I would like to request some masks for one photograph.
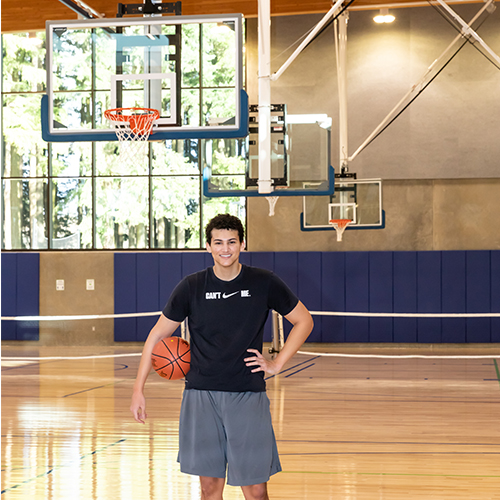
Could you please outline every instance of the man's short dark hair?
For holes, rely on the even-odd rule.
[[[215,229],[221,230],[222,229],[230,230],[234,230],[238,232],[239,238],[240,243],[244,241],[244,229],[242,224],[239,218],[235,216],[228,214],[219,214],[210,220],[205,229],[206,242],[209,244],[211,243],[212,235],[212,230]]]

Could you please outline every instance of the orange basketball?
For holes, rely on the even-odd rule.
[[[169,337],[158,342],[154,348],[152,354],[152,363],[153,367],[158,374],[163,377],[172,380],[177,380],[185,377],[190,368],[190,347],[188,342],[179,337]]]

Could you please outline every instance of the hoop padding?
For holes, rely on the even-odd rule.
[[[145,156],[147,151],[147,141],[152,131],[153,125],[160,115],[157,109],[143,108],[117,108],[104,111],[105,118],[109,120],[113,126],[118,139],[120,143],[120,160],[128,163],[133,162],[139,157]]]
[[[330,224],[332,224],[336,231],[337,235],[337,241],[342,241],[342,236],[344,231],[348,224],[349,224],[353,221],[350,219],[334,219],[330,220]]]

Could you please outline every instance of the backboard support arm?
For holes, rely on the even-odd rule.
[[[141,4],[126,4],[118,3],[118,8],[117,17],[120,18],[126,15],[158,15],[167,14],[182,15],[182,3],[181,1],[166,3],[159,3],[155,4],[152,0],[146,0]]]
[[[63,4],[81,16],[87,19],[99,18],[103,18],[104,16],[80,0],[59,0],[59,2]]]
[[[463,30],[449,45],[437,59],[430,65],[425,73],[416,84],[411,87],[411,88],[367,138],[349,158],[348,160],[351,161],[374,140],[379,133],[407,106],[413,101],[430,82],[434,73],[441,70],[455,54],[449,54],[464,37],[472,35],[467,31]],[[470,32],[475,32],[471,27],[476,20],[486,11],[490,11],[492,5],[495,0],[488,0],[485,4],[466,26]],[[441,4],[444,4],[448,10],[448,7],[446,4],[440,0],[437,1]]]

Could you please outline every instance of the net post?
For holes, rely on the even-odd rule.
[[[188,342],[190,342],[190,334],[189,330],[188,321],[186,318],[181,324],[181,338],[187,341]]]
[[[279,353],[281,349],[280,342],[279,314],[274,310],[272,310],[272,345],[269,349],[269,354]]]

